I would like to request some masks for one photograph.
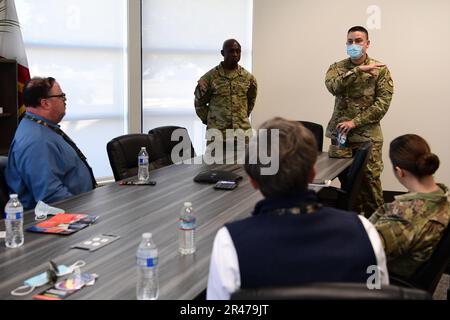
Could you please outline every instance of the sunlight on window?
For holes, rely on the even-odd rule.
[[[105,146],[109,140],[125,133],[124,123],[127,107],[127,101],[126,56],[126,0],[98,0],[94,1],[82,0],[73,1],[65,0],[16,0],[16,4],[25,44],[31,76],[52,76],[58,81],[67,96],[67,108],[66,115],[61,124],[62,129],[72,138],[87,157],[96,177],[112,176]]]
[[[144,132],[161,125],[177,125],[187,128],[197,154],[203,153],[204,147],[204,132],[206,128],[196,116],[194,108],[194,89],[199,78],[222,61],[220,52],[224,39],[235,38],[241,43],[242,49],[241,65],[251,72],[252,0],[143,0],[142,26],[143,56],[143,124]]]

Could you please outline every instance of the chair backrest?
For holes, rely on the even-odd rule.
[[[430,258],[419,267],[409,280],[408,278],[407,281],[412,283],[414,286],[425,290],[432,294],[436,288],[440,280],[442,275],[445,271],[450,261],[450,228],[447,226],[442,238],[437,245]]]
[[[196,155],[190,138],[187,129],[183,127],[175,126],[162,126],[150,130],[148,133],[156,144],[153,150],[155,157],[159,159],[159,163],[163,165],[160,166],[172,164],[174,159],[172,159],[171,154],[174,147],[177,146],[176,150],[179,161],[195,157]],[[183,146],[184,145],[186,150],[183,151]],[[174,141],[172,141],[172,136],[173,134]]]
[[[315,138],[316,138],[318,151],[321,152],[323,148],[323,139],[324,133],[323,126],[317,123],[306,121],[298,121],[301,123],[314,134]]]
[[[185,128],[173,126],[160,127],[150,130],[148,134],[129,134],[117,137],[108,142],[107,147],[108,156],[115,180],[117,181],[137,175],[138,169],[137,157],[141,147],[146,147],[149,154],[149,169],[152,170],[173,164],[171,157],[172,149],[180,142],[176,141],[171,141],[171,137],[174,130],[178,129],[182,140],[190,145],[191,150],[185,154],[180,151],[182,159],[195,156],[195,152],[187,131]]]
[[[341,209],[347,210],[354,211],[354,205],[356,201],[356,198],[359,192],[363,177],[363,173],[371,154],[372,148],[372,142],[367,142],[354,151],[353,161],[351,165],[346,172],[341,182],[341,189],[345,193],[340,193],[338,197],[338,202],[337,207]]]
[[[0,156],[0,219],[4,218],[3,217],[4,212],[4,208],[6,204],[9,199],[9,193],[7,185],[4,176],[4,171],[6,167],[8,158],[4,156]]]
[[[153,159],[152,146],[154,145],[150,136],[146,134],[127,134],[115,138],[107,143],[107,150],[108,156],[115,180],[117,181],[137,175],[138,169],[138,154],[142,147],[146,147],[149,154],[149,163]]]
[[[384,286],[380,289],[368,290],[366,283],[317,283],[309,285],[288,287],[259,288],[251,289],[241,289],[235,292],[231,296],[231,300],[331,300],[421,300],[430,300],[431,296],[428,292],[419,289],[409,288],[391,285]]]

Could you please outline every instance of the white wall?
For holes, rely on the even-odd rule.
[[[253,71],[259,83],[257,103],[252,117],[254,127],[274,116],[281,116],[293,119],[314,121],[320,123],[325,127],[332,113],[334,99],[325,88],[324,81],[326,71],[333,62],[346,58],[345,50],[346,32],[353,25],[368,26],[371,42],[368,54],[388,65],[394,81],[395,92],[390,109],[382,121],[382,125],[385,141],[383,150],[385,167],[382,177],[383,190],[405,190],[393,176],[388,156],[388,147],[391,140],[404,133],[415,133],[424,137],[430,144],[432,149],[441,159],[441,166],[436,175],[437,180],[450,185],[450,152],[449,148],[450,92],[450,0],[380,0],[376,1],[354,0],[331,1],[327,0],[254,0]],[[375,4],[380,10],[378,15],[373,11],[368,13],[366,9]],[[328,148],[329,142],[327,138],[323,148]],[[378,22],[381,29],[372,29]]]

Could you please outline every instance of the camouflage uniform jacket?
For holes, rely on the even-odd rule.
[[[202,87],[199,83],[195,90],[195,109],[198,116],[204,124],[207,124],[207,129],[213,128],[221,130],[224,134],[226,129],[241,129],[245,130],[252,129],[249,120],[249,116],[254,107],[257,94],[257,86],[256,77],[239,65],[237,70],[229,71],[225,71],[221,63],[202,76],[199,82],[203,81],[207,87]]]
[[[374,224],[381,237],[386,252],[388,268],[389,272],[405,277],[411,276],[422,263],[429,259],[434,249],[444,233],[449,222],[450,217],[449,196],[448,188],[442,184],[438,184],[441,190],[430,193],[412,193],[396,196],[394,202],[385,205],[381,207],[370,217],[370,221]]]
[[[327,88],[335,97],[335,104],[333,113],[326,130],[326,136],[336,140],[336,128],[337,124],[343,121],[353,120],[356,126],[349,134],[348,138],[348,142],[383,141],[383,138],[380,125],[381,120],[389,108],[393,93],[393,82],[387,67],[380,67],[378,75],[374,76],[360,70],[348,59],[337,62],[330,66],[327,72],[325,83]],[[367,56],[363,64],[366,65],[380,62],[370,58]]]

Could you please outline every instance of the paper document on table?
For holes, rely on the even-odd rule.
[[[310,183],[309,186],[315,186],[324,187],[328,187],[330,186],[332,181],[330,180],[326,180],[321,183]]]
[[[318,191],[323,188],[328,187],[330,186],[332,181],[330,180],[326,180],[322,183],[312,183],[308,184],[308,189],[316,191]]]

